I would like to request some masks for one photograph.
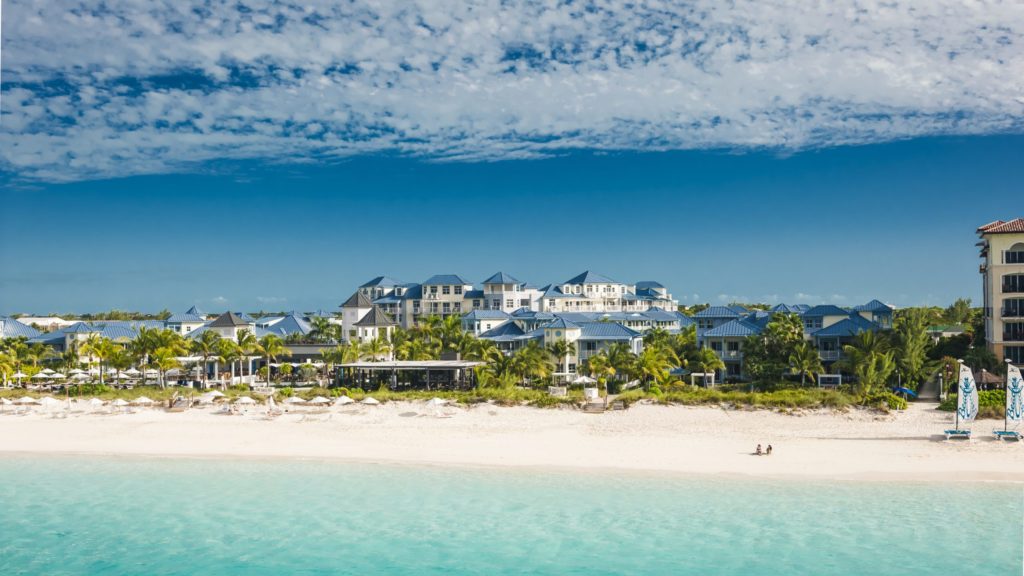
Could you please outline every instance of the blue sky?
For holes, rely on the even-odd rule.
[[[210,309],[332,309],[368,278],[381,274],[418,282],[435,273],[457,273],[477,282],[499,269],[535,283],[560,282],[587,268],[623,281],[659,279],[684,303],[743,300],[854,304],[876,297],[897,304],[946,304],[961,296],[979,298],[974,227],[989,220],[1020,216],[1019,167],[1024,159],[1024,137],[1005,137],[928,139],[791,154],[700,152],[594,154],[584,151],[553,159],[498,162],[442,163],[391,157],[360,158],[329,166],[272,166],[250,162],[218,166],[219,174],[144,176],[107,180],[5,187],[2,199],[10,214],[0,232],[3,312],[89,311],[106,309],[179,310],[194,304]]]
[[[411,3],[406,0],[205,3],[185,0],[111,0],[86,6],[75,0],[11,0],[4,3],[0,96],[0,313],[172,308],[296,309],[333,308],[360,283],[379,273],[417,282],[437,272],[455,272],[477,281],[500,269],[537,284],[560,281],[588,267],[623,281],[661,279],[683,303],[746,300],[854,304],[876,297],[897,304],[942,304],[978,293],[973,231],[980,222],[1020,216],[1019,166],[1024,164],[1024,21],[1019,4],[896,0],[867,7],[857,0],[809,5],[801,0],[677,2],[438,0]]]

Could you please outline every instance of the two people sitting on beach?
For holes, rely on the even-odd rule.
[[[766,449],[767,450],[762,451],[762,447],[759,443],[756,448],[755,455],[771,455],[772,451],[772,446],[769,444]]]

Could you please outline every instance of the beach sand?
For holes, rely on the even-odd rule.
[[[984,420],[973,423],[974,441],[945,441],[940,432],[951,427],[951,414],[936,411],[934,404],[917,403],[901,413],[806,411],[791,414],[703,407],[636,405],[625,411],[589,414],[574,410],[484,405],[435,409],[424,403],[399,402],[376,406],[334,407],[328,414],[308,415],[301,409],[267,421],[264,407],[255,407],[243,415],[217,415],[206,409],[171,414],[158,409],[143,409],[131,414],[106,414],[74,413],[60,420],[41,413],[25,415],[0,414],[0,452],[35,454],[92,454],[140,456],[294,458],[335,459],[400,463],[527,467],[740,475],[820,479],[827,478],[863,480],[1024,481],[1024,445],[992,440],[991,430],[1002,427],[1002,421]],[[772,456],[751,455],[758,443],[775,448]]]

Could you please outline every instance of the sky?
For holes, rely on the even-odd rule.
[[[1024,216],[1020,171],[1024,155],[1024,4],[1009,2],[879,2],[842,0],[821,5],[785,0],[750,2],[526,2],[473,1],[232,4],[115,0],[92,6],[61,0],[14,0],[3,4],[0,99],[0,313],[88,312],[109,309],[332,310],[360,284],[381,273],[414,283],[437,273],[457,273],[477,283],[499,269],[537,285],[560,282],[588,268],[626,283],[656,278],[683,303],[749,301],[857,304],[875,298],[897,305],[945,305],[958,297],[980,298],[974,228],[988,221]]]

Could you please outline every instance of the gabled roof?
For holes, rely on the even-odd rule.
[[[521,339],[525,334],[524,330],[512,321],[507,321],[481,334],[478,338],[499,341],[506,341]]]
[[[500,310],[474,310],[462,316],[464,320],[473,320],[496,319],[509,319],[509,314]]]
[[[892,313],[892,307],[876,299],[862,305],[857,306],[853,309],[856,311],[881,312],[885,312]]]
[[[472,283],[455,274],[441,274],[432,276],[421,284],[425,285],[471,285]]]
[[[678,320],[677,314],[653,307],[642,313],[642,315],[653,320],[661,322],[669,322]]]
[[[1010,221],[1005,221],[998,220],[990,223],[978,228],[978,232],[985,234],[1018,233],[1024,233],[1024,218],[1017,218]]]
[[[789,305],[782,303],[773,306],[768,310],[773,313],[796,314],[801,314],[804,310],[798,305]]]
[[[96,333],[100,332],[100,330],[89,325],[84,322],[78,322],[64,329],[62,333],[69,334],[77,334]]]
[[[185,312],[174,314],[165,321],[168,323],[198,323],[205,322],[205,314],[198,309],[197,307],[193,306]]]
[[[520,281],[513,277],[503,272],[499,271],[487,279],[482,283],[487,284],[520,284]]]
[[[378,306],[374,305],[369,312],[364,315],[362,319],[355,323],[355,326],[374,327],[379,327],[394,326],[397,324]]]
[[[4,316],[6,317],[0,317],[0,338],[13,338],[20,337],[33,338],[40,335],[40,331],[13,318]]]
[[[764,328],[752,322],[745,319],[734,319],[715,328],[708,330],[703,333],[703,338],[726,337],[744,337],[761,333]]]
[[[361,291],[357,290],[351,297],[339,306],[342,308],[370,308],[374,305],[369,298]]]
[[[746,310],[739,311],[736,309],[742,307],[720,306],[710,306],[693,315],[696,318],[737,318],[746,312]]]
[[[520,308],[512,312],[511,315],[513,318],[522,319],[551,320],[556,317],[553,313],[536,311],[523,307],[525,308]]]
[[[546,329],[576,329],[580,327],[579,325],[560,316],[551,322],[542,326]]]
[[[829,326],[815,331],[812,335],[815,338],[853,336],[866,331],[873,331],[879,328],[875,323],[865,319],[859,315],[855,314],[847,318]]]
[[[360,286],[360,288],[373,287],[393,287],[401,285],[401,282],[386,276],[379,276],[374,278]]]
[[[677,316],[679,323],[680,327],[683,328],[693,325],[696,322],[691,317],[678,311],[672,312]]]
[[[615,281],[605,276],[589,271],[584,271],[584,272],[562,283],[565,284],[618,284]]]
[[[559,286],[551,284],[540,289],[543,299],[555,299],[578,298],[582,298],[582,295],[568,294],[564,293]]]
[[[485,297],[484,290],[473,289],[475,290],[468,290],[464,292],[464,299],[481,299]]]
[[[268,332],[276,334],[283,337],[292,334],[300,334],[304,335],[310,333],[312,329],[311,325],[298,315],[292,312],[279,320],[269,325],[264,327]]]
[[[845,316],[850,315],[848,311],[831,304],[824,304],[815,306],[807,310],[803,314],[803,316],[808,317],[841,316]]]
[[[402,286],[405,290],[401,297],[402,300],[418,299],[422,299],[423,287],[421,284],[407,284]]]
[[[250,323],[233,312],[229,311],[221,315],[210,323],[207,327],[241,327],[248,326]]]
[[[665,288],[665,286],[660,283],[656,281],[639,281],[634,285],[638,290],[642,289],[659,288]]]
[[[639,332],[633,330],[614,322],[586,322],[578,325],[581,329],[580,340],[603,341],[628,341],[641,336]]]

